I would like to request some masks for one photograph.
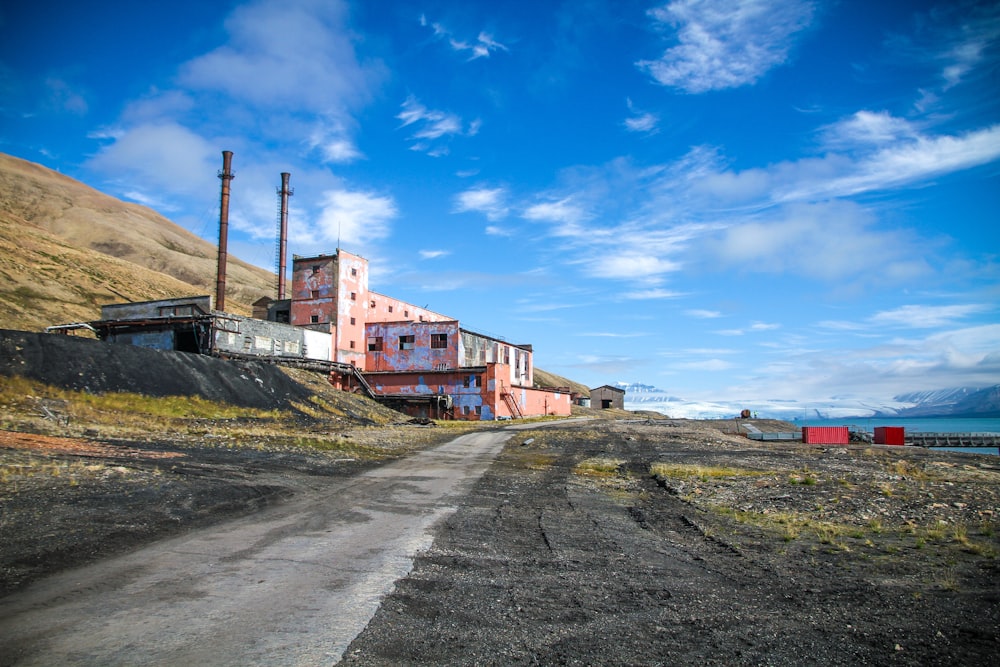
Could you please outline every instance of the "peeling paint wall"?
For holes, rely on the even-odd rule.
[[[532,359],[533,354],[531,350],[524,346],[515,345],[466,330],[461,331],[461,350],[462,366],[473,366],[494,363],[501,363],[510,369],[505,379],[508,385],[532,386],[533,382]]]
[[[366,305],[368,297],[368,263],[366,259],[338,249],[337,294],[338,300],[335,343],[337,361],[363,367],[365,358],[364,337],[367,310]]]
[[[405,397],[450,397],[451,406],[448,412],[448,418],[477,421],[482,419],[493,420],[494,408],[484,401],[484,368],[443,371],[390,372],[367,374],[366,378],[378,394]],[[417,416],[435,416],[421,413]]]
[[[442,322],[376,322],[367,324],[365,341],[366,349],[365,370],[369,372],[390,371],[441,371],[459,368],[459,323],[454,320]]]
[[[302,258],[298,257],[293,259],[293,273],[290,318],[290,323],[297,326],[336,325],[336,278],[337,266],[336,257],[331,255],[321,255],[316,257]]]
[[[288,324],[265,321],[237,316],[215,319],[215,337],[214,344],[216,352],[261,356],[289,357],[303,359],[330,360],[330,334],[296,327]]]

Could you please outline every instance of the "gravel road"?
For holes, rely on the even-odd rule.
[[[511,433],[491,431],[468,434],[443,445],[349,478],[328,480],[323,489],[300,490],[300,497],[252,516],[156,543],[130,554],[47,578],[0,601],[0,665],[307,665],[336,663],[350,641],[363,629],[394,582],[409,571],[414,555],[431,544],[430,528],[455,508],[455,504],[493,460]]]

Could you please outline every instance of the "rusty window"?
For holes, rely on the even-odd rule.
[[[381,352],[383,348],[383,339],[380,335],[375,337],[368,337],[368,351],[375,352]]]
[[[470,406],[463,406],[463,414],[465,415],[469,415],[470,413]]]
[[[401,335],[399,338],[399,350],[410,350],[414,349],[415,337],[414,335]]]
[[[430,347],[433,349],[446,349],[448,345],[448,337],[447,333],[431,333],[431,343]]]
[[[312,272],[315,273],[319,272],[321,267],[319,264],[316,264],[312,266]]]
[[[355,349],[355,341],[353,340],[352,339],[349,343],[349,348],[351,349]]]
[[[319,323],[319,316],[317,315],[312,315],[310,319],[311,323]]]

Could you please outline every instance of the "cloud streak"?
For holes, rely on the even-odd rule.
[[[660,84],[675,87],[689,93],[702,93],[753,84],[772,69],[783,64],[788,58],[795,36],[811,24],[813,13],[813,3],[798,0],[677,0],[648,11],[654,28],[675,34],[678,44],[667,49],[659,59],[641,60],[635,64]]]

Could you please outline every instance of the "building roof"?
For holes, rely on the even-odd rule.
[[[609,385],[604,385],[599,387],[591,389],[591,392],[597,391],[603,389],[607,389],[624,394],[627,392],[623,389],[617,387]]]

